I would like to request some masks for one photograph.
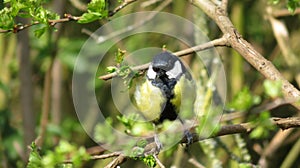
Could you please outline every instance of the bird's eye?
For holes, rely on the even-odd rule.
[[[159,70],[159,68],[155,67],[153,67],[153,70],[156,72],[160,71]]]

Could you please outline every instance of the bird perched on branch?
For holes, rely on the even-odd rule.
[[[173,121],[177,119],[184,125],[184,119],[185,113],[193,114],[193,105],[195,98],[195,86],[191,75],[180,59],[176,56],[167,51],[163,51],[163,52],[156,55],[153,59],[149,67],[147,72],[145,81],[141,84],[136,86],[136,90],[134,95],[137,107],[146,120],[151,121],[155,126],[162,123],[164,120],[168,120]],[[192,137],[186,127],[184,133],[188,141],[188,143],[192,143]],[[163,147],[159,142],[156,135],[154,138],[159,150]]]

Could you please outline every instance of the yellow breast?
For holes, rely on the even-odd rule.
[[[145,118],[146,120],[150,121],[154,121],[159,119],[162,109],[163,109],[166,102],[166,100],[162,94],[161,90],[158,88],[152,85],[149,80],[147,80],[141,85],[137,86],[135,93],[135,98],[136,104],[139,110]]]

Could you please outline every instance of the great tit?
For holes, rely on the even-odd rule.
[[[163,52],[156,55],[151,62],[147,72],[145,81],[141,84],[136,86],[136,90],[134,94],[135,101],[137,106],[139,110],[146,120],[150,121],[156,125],[161,124],[164,120],[168,120],[172,121],[178,119],[184,125],[184,117],[182,117],[180,113],[187,112],[191,114],[193,111],[193,104],[195,97],[195,89],[191,75],[180,59],[176,56],[167,51],[163,51]],[[188,141],[191,141],[191,135],[185,131],[184,133],[187,137]]]

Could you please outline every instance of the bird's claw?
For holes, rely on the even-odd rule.
[[[154,139],[154,141],[156,145],[156,154],[158,154],[163,147],[163,146],[159,139],[157,134],[155,134]]]
[[[188,130],[184,130],[184,135],[186,139],[187,142],[186,143],[187,147],[191,145],[193,142],[193,137],[192,133]]]

